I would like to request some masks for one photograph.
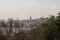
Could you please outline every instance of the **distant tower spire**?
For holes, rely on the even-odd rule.
[[[30,21],[32,19],[31,15],[30,17]]]

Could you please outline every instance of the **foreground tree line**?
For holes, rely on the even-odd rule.
[[[49,17],[46,23],[42,23],[42,25],[38,24],[40,25],[31,25],[32,27],[35,26],[38,28],[33,29],[30,31],[25,32],[21,30],[20,31],[21,26],[25,25],[23,23],[19,24],[19,20],[8,19],[7,24],[4,22],[4,19],[1,23],[1,27],[5,27],[3,28],[9,27],[9,30],[6,30],[6,33],[8,34],[4,35],[3,34],[1,30],[0,33],[0,40],[60,40],[60,13],[58,13],[58,16],[53,16]],[[15,32],[13,33],[12,28],[15,27],[16,27],[15,30],[16,31],[17,26],[19,28],[19,32],[17,33]],[[12,36],[12,32],[13,34]],[[41,26],[41,27],[40,28],[40,26]]]

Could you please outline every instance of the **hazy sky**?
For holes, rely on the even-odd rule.
[[[60,0],[0,0],[0,19],[14,18],[24,19],[28,19],[31,15],[33,19],[34,18],[38,18],[37,17],[45,16],[45,17],[50,15],[53,14],[51,15],[56,15],[56,13],[60,12]]]

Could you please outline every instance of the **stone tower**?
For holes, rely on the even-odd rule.
[[[30,21],[32,19],[31,15],[30,17]]]

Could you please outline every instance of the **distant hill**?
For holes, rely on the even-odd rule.
[[[41,27],[42,23],[47,23],[45,22],[49,19],[47,18],[35,18],[37,19],[33,19],[29,20],[30,19],[24,20],[19,20],[19,24],[21,25],[20,27],[20,31],[21,30],[26,32],[36,28]],[[4,21],[0,20],[0,30],[4,32],[3,33],[7,34],[5,33],[5,29],[6,30],[10,29],[8,27],[4,28],[6,27],[1,27],[1,22],[2,22]],[[16,27],[11,28],[13,29],[13,32],[15,32],[15,28]],[[16,32],[19,32],[19,28],[16,28],[17,29]],[[5,24],[8,24],[6,21]]]

